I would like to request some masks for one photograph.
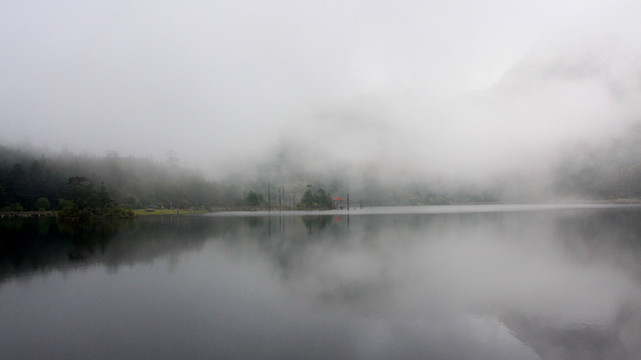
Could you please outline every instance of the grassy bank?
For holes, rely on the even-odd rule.
[[[197,210],[175,209],[156,209],[152,210],[142,209],[137,209],[133,212],[138,216],[164,215],[179,215],[198,214],[207,213],[207,210]]]

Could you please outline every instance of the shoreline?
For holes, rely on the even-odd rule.
[[[461,206],[482,206],[495,205],[499,206],[530,205],[562,205],[566,206],[577,205],[641,205],[641,198],[620,198],[622,199],[567,200],[532,202],[512,202],[456,203],[437,205],[388,205],[366,206],[364,208],[414,207],[438,207]],[[184,215],[195,215],[217,213],[256,213],[269,212],[267,207],[230,206],[207,209],[155,209],[150,211],[149,209],[137,209],[133,210],[136,217],[141,216]],[[9,211],[7,212],[0,212],[0,219],[19,218],[56,217],[56,211]],[[282,209],[272,208],[270,212],[322,212],[333,211],[346,212],[346,209],[316,210],[312,209],[306,210],[302,210],[296,209],[290,206]],[[348,211],[356,211],[361,210],[358,206]]]

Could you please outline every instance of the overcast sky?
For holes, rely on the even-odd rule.
[[[1,102],[0,141],[4,144],[27,142],[34,145],[102,155],[107,150],[116,150],[122,155],[153,156],[160,160],[171,149],[186,165],[212,169],[234,162],[251,162],[286,144],[326,154],[327,161],[376,162],[389,166],[456,173],[510,167],[526,159],[547,159],[551,151],[565,144],[605,139],[641,118],[641,2],[633,0],[451,1],[130,1],[2,1],[0,12],[0,75]]]

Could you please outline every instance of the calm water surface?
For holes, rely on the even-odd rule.
[[[230,359],[641,359],[641,208],[636,206],[571,206],[491,205],[368,209],[343,212],[209,214],[205,216],[144,217],[128,222],[66,226],[51,219],[0,220],[0,359]]]

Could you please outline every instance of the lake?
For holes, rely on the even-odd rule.
[[[64,225],[51,218],[1,220],[0,230],[0,359],[485,359],[641,359],[641,207],[632,205],[478,205],[472,206],[393,207],[319,212],[221,213],[192,216],[151,216],[123,222]]]

